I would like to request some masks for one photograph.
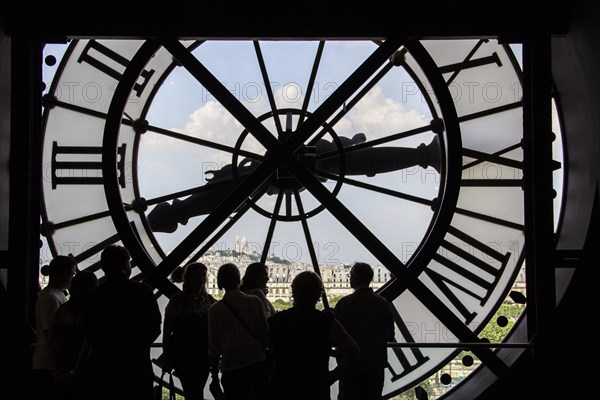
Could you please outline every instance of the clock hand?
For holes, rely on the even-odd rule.
[[[208,183],[202,187],[200,192],[192,195],[182,200],[174,199],[171,204],[164,202],[157,204],[147,216],[148,223],[153,232],[161,232],[172,233],[177,230],[178,224],[186,225],[189,219],[196,216],[208,214],[214,210],[220,203],[239,183],[238,179],[233,179],[233,171],[230,163],[219,170],[207,171],[206,174],[212,174],[212,178],[207,178]],[[251,172],[260,164],[253,162],[242,162],[237,172],[240,179]]]
[[[245,159],[237,167],[237,179],[234,179],[234,172],[231,164],[226,165],[220,169],[205,172],[212,175],[208,182],[200,191],[182,200],[176,199],[171,203],[165,202],[157,204],[146,217],[153,232],[162,232],[171,233],[176,231],[179,224],[185,225],[191,217],[208,214],[214,210],[220,203],[237,185],[239,180],[256,169],[260,163],[253,160]],[[430,165],[439,172],[440,165],[439,148],[439,140],[436,135],[428,145],[422,144],[416,148],[390,147],[374,147],[345,152],[345,174],[373,176],[379,173],[390,172],[419,165],[425,168]],[[310,157],[300,151],[299,156],[305,163],[309,169],[336,174],[340,172],[339,154],[334,154],[322,159],[314,160],[311,165]],[[340,150],[334,143],[321,139],[316,143],[314,151],[317,155]],[[342,147],[347,148],[365,142],[366,138],[364,134],[360,133],[351,138],[339,137]],[[265,193],[274,194],[279,191],[274,186]]]
[[[439,139],[437,134],[427,146],[423,142],[416,148],[394,147],[373,147],[344,152],[345,164],[345,175],[360,175],[373,176],[379,173],[391,172],[412,167],[419,165],[424,168],[431,166],[440,173],[440,150]],[[335,153],[330,156],[316,160],[315,166],[316,170],[336,174],[340,172],[339,156]],[[317,144],[317,154],[337,150],[335,144],[326,141],[328,144]],[[356,139],[357,135],[351,141],[342,142],[344,147],[364,142]]]
[[[213,188],[208,184],[204,186],[202,192],[194,194],[182,200],[174,199],[171,204],[164,202],[157,204],[147,216],[147,220],[153,232],[161,232],[172,233],[176,231],[179,224],[185,225],[191,217],[210,213],[228,193],[235,187],[236,183],[232,182],[227,184],[217,185]]]

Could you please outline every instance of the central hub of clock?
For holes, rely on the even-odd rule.
[[[324,124],[307,141],[294,151],[293,156],[313,175],[321,182],[325,182],[329,179],[321,172],[332,173],[340,177],[344,177],[344,142],[350,143],[350,139],[340,138],[330,126]],[[283,143],[296,134],[296,128],[310,117],[310,113],[297,109],[280,109],[264,114],[257,120],[266,125],[272,124],[277,131],[277,139]],[[291,198],[306,190],[304,185],[280,162],[270,179],[266,194],[272,196],[281,194]],[[235,145],[235,151],[232,156],[231,172],[234,179],[242,178],[253,171],[260,165],[261,161],[247,159],[239,160],[242,146],[251,133],[244,129]],[[253,209],[266,217],[290,221],[308,218],[323,210],[323,206],[319,205],[313,209],[293,214],[289,206],[284,215],[275,215],[256,204],[251,204]],[[326,155],[329,159],[333,156],[335,167],[328,165],[324,171],[320,171],[318,158],[322,155]],[[332,194],[337,195],[343,183],[342,179],[338,179],[333,187]],[[271,156],[270,152],[265,152],[263,160]]]
[[[303,185],[283,166],[279,166],[276,171],[276,174],[267,193],[270,194],[276,194],[280,192],[286,192],[301,191],[305,189]],[[316,163],[316,147],[304,145],[297,151],[296,155],[297,159],[310,171],[314,174],[316,171],[315,167]],[[322,182],[327,180],[325,178],[321,178]]]

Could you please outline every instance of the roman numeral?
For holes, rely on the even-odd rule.
[[[520,144],[516,144],[491,154],[480,151],[464,148],[463,151],[463,156],[474,159],[474,161],[470,161],[463,164],[463,178],[461,182],[462,186],[481,186],[494,187],[498,186],[509,187],[522,187],[523,166],[523,162],[503,156],[505,154],[513,150],[520,148]]]
[[[493,52],[491,55],[478,58],[472,58],[476,51],[480,48],[482,44],[488,42],[487,38],[478,42],[469,53],[462,62],[447,65],[439,67],[440,72],[443,74],[453,72],[446,82],[449,86],[459,73],[463,70],[491,64],[495,64],[500,67],[502,64],[497,53]]]
[[[53,189],[56,189],[58,185],[103,185],[102,170],[102,146],[61,146],[54,140],[52,148],[51,168],[52,170],[51,180]],[[124,189],[126,185],[125,178],[125,158],[126,144],[122,144],[118,149],[119,159],[117,166],[119,173],[119,185]]]
[[[388,359],[387,367],[391,374],[391,381],[395,381],[407,375],[418,368],[429,360],[428,356],[423,355],[421,349],[417,347],[408,347],[404,348],[396,347],[392,347],[391,350],[396,357],[400,368],[394,368]],[[416,343],[409,329],[398,312],[395,307],[393,307],[394,319],[395,324],[399,331],[405,343]]]
[[[478,160],[463,166],[463,170],[473,165],[484,161],[488,161],[488,162],[507,166],[513,168],[523,170],[523,162],[521,161],[515,160],[501,156],[501,152],[490,154],[484,152],[463,148],[463,155],[467,157],[473,158]],[[520,145],[515,146],[511,146],[509,149],[520,147]]]
[[[459,72],[465,69],[474,68],[485,65],[491,64],[495,64],[500,67],[502,64],[497,53],[495,52],[490,55],[482,57],[475,59],[468,59],[461,62],[439,67],[440,72],[443,74],[451,72]]]
[[[436,253],[432,259],[439,264],[427,268],[424,272],[442,294],[440,298],[449,306],[457,310],[468,325],[475,318],[477,305],[483,305],[489,297],[498,280],[501,276],[511,256],[510,252],[502,253],[459,230],[451,226],[448,232],[460,241],[460,244],[450,242],[445,238],[441,245],[442,253]]]
[[[102,44],[94,40],[90,40],[85,47],[78,59],[79,63],[85,62],[102,72],[118,81],[122,78],[122,74],[111,66],[109,64],[118,64],[125,69],[128,65],[130,60],[105,46]],[[139,98],[146,87],[149,80],[155,72],[154,70],[143,70],[139,77],[143,78],[141,83],[136,83],[133,89]]]

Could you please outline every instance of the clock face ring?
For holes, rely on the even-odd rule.
[[[475,342],[504,300],[522,264],[523,230],[521,176],[522,169],[520,101],[492,95],[518,89],[518,74],[506,48],[491,41],[399,42],[290,41],[179,41],[164,39],[161,43],[150,41],[75,41],[53,88],[62,87],[64,95],[47,98],[44,156],[52,175],[44,188],[45,220],[49,241],[58,249],[68,246],[83,268],[100,269],[96,258],[104,244],[120,241],[129,248],[136,267],[133,275],[155,286],[162,302],[179,289],[167,278],[174,269],[196,258],[213,264],[217,253],[230,254],[225,240],[246,231],[254,241],[235,257],[242,266],[255,256],[273,267],[274,295],[302,268],[316,269],[327,279],[328,298],[333,298],[344,278],[338,274],[351,259],[369,261],[381,274],[377,288],[395,305],[398,342]],[[446,365],[458,353],[454,348],[390,349],[385,396],[404,391]],[[474,350],[475,361],[499,373],[503,363],[490,350]],[[311,68],[322,74],[330,93],[317,92],[320,81],[310,75]],[[64,99],[65,90],[77,87],[86,88],[79,101],[74,91],[72,103]],[[277,258],[291,260],[285,280],[276,276],[283,268]],[[245,90],[260,87],[263,98],[244,98]],[[99,176],[70,177],[81,169],[97,171]],[[188,122],[169,122],[169,114],[187,114]],[[305,93],[297,102],[288,91],[292,86]],[[233,66],[219,62],[235,58],[250,60]],[[295,66],[305,60],[306,74],[297,76]],[[489,81],[476,81],[474,72],[489,74]],[[484,101],[477,101],[475,88],[483,88]],[[110,94],[96,101],[93,90]],[[277,86],[277,82],[300,82],[307,84]],[[68,208],[63,206],[72,197],[80,200]],[[280,65],[290,77],[276,75]],[[254,64],[255,76],[244,76]],[[93,74],[93,82],[83,80],[87,73]],[[289,252],[298,249],[304,259]]]

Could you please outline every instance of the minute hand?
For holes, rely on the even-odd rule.
[[[421,144],[417,148],[397,147],[373,147],[344,152],[345,164],[344,173],[347,175],[360,175],[373,176],[379,173],[391,172],[417,166],[425,168],[430,166],[440,172],[440,163],[439,142],[436,135],[429,145]],[[336,174],[340,173],[340,157],[337,153],[321,159],[317,159],[315,163],[315,170]]]

